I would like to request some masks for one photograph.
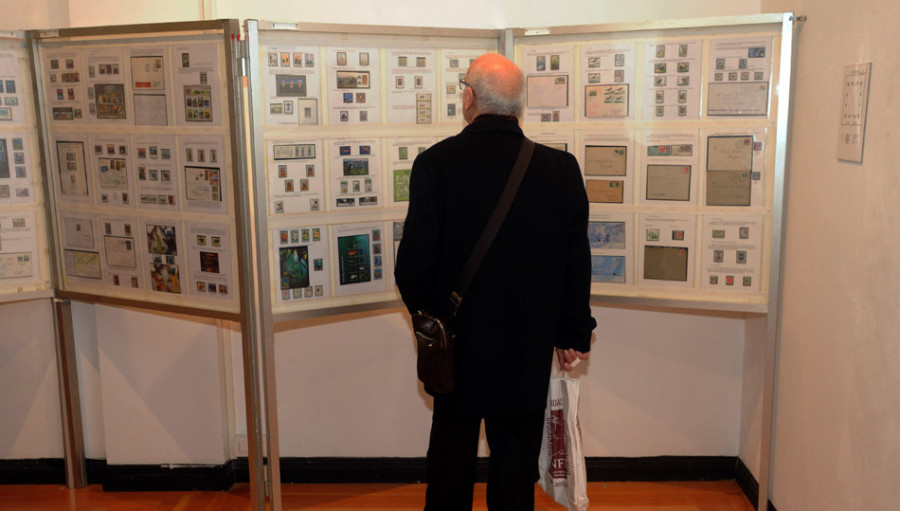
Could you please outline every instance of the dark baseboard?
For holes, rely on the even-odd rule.
[[[661,456],[633,458],[613,457],[587,457],[586,464],[588,481],[688,481],[735,480],[748,500],[755,505],[759,492],[759,483],[740,458],[729,456]],[[87,459],[86,466],[88,484],[102,484],[104,491],[188,491],[192,490],[223,491],[229,489],[234,482],[249,482],[249,467],[247,458],[240,458],[221,465],[108,465],[105,460]],[[282,483],[419,483],[425,480],[425,458],[295,458],[281,458],[280,468]],[[63,459],[33,459],[29,460],[0,460],[0,484],[65,484],[65,465]],[[486,458],[479,458],[476,471],[478,481],[486,482],[488,465]],[[770,501],[767,511],[776,511]]]
[[[736,457],[726,456],[662,456],[656,457],[625,458],[621,457],[586,457],[587,481],[697,481],[730,480],[735,478]]]
[[[48,458],[46,459],[6,460],[0,460],[0,484],[65,484],[66,480],[65,460],[58,458]]]
[[[734,480],[737,458],[726,456],[716,457],[665,456],[644,458],[592,457],[585,459],[588,481],[680,481],[703,480]],[[325,483],[329,482],[356,483],[389,482],[396,483],[413,483],[425,481],[425,462],[423,458],[282,458],[280,467],[282,482],[308,482]],[[476,470],[477,481],[484,482],[487,478],[487,460],[480,457]]]
[[[738,458],[734,478],[748,501],[752,503],[754,507],[757,506],[759,497],[759,483],[740,458]],[[767,511],[777,511],[770,499],[767,503]]]
[[[228,490],[235,483],[234,462],[230,461],[223,465],[107,465],[103,474],[102,483],[104,491],[221,491]]]

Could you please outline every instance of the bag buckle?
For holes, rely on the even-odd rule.
[[[452,291],[450,297],[450,308],[451,316],[455,316],[457,313],[462,301],[462,297],[456,291]]]

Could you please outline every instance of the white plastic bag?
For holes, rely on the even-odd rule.
[[[581,432],[577,417],[579,381],[564,375],[551,377],[545,416],[544,431],[539,462],[540,479],[539,483],[545,492],[570,511],[586,511],[589,503],[586,486],[587,480]]]

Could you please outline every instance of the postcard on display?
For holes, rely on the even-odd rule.
[[[424,137],[420,138],[396,138],[388,139],[388,158],[390,162],[390,174],[391,191],[388,195],[389,206],[405,206],[409,201],[409,187],[412,165],[417,156],[433,144],[436,140],[432,137]]]
[[[14,132],[0,133],[0,206],[11,205],[34,204],[36,200],[32,173],[33,169],[32,165],[30,141],[30,133],[24,132]]]
[[[387,51],[388,65],[388,122],[406,124],[431,124],[436,122],[437,92],[437,51],[432,49],[391,49]]]
[[[38,255],[37,231],[34,212],[9,212],[0,214],[0,286],[14,283],[21,280],[30,280],[40,278]]]
[[[184,187],[184,210],[213,214],[223,214],[227,212],[227,184],[229,178],[226,171],[228,169],[224,138],[219,136],[181,136],[178,141],[180,148],[179,155],[183,171]]]
[[[185,270],[183,236],[180,222],[166,219],[144,219],[140,233],[143,255],[143,272],[147,279],[146,287],[152,291],[176,294],[184,294],[183,288],[184,284],[182,274]]]
[[[26,52],[10,48],[0,49],[0,127],[15,124],[27,124],[26,112],[25,78],[22,72],[22,67],[21,63],[27,61],[28,57]]]
[[[142,288],[142,279],[143,273],[140,261],[140,253],[143,242],[140,226],[135,218],[109,217],[102,217],[98,220],[101,231],[101,259],[103,266],[103,280],[106,285],[119,288],[138,289]]]
[[[569,122],[574,120],[574,106],[573,85],[575,57],[575,46],[561,45],[559,46],[527,46],[521,48],[520,60],[526,81],[526,92],[524,122]]]
[[[331,206],[338,210],[356,208],[376,208],[382,204],[380,199],[381,193],[381,139],[340,139],[332,140],[329,147],[331,186]]]
[[[319,125],[319,110],[321,65],[318,46],[296,46],[274,45],[265,47],[261,50],[266,57],[262,64],[266,106],[266,124],[270,126],[283,125]]]
[[[130,137],[123,135],[95,135],[92,139],[90,161],[94,171],[94,185],[97,192],[97,204],[104,206],[115,206],[130,207],[134,206],[133,193],[134,170]]]
[[[58,173],[57,190],[57,196],[60,201],[88,203],[93,199],[90,193],[94,185],[89,183],[87,165],[87,151],[93,151],[93,147],[89,143],[89,137],[85,135],[61,134],[55,142],[56,169]]]
[[[236,291],[233,280],[234,271],[232,260],[231,225],[223,223],[199,223],[187,222],[185,226],[187,234],[188,264],[190,271],[189,294],[200,297],[224,300],[234,300]]]
[[[172,47],[172,57],[175,67],[174,78],[177,101],[176,114],[178,124],[196,126],[221,126],[223,122],[223,104],[221,98],[223,86],[219,78],[221,63],[218,43],[197,43],[193,44],[182,44]]]
[[[762,273],[762,244],[763,218],[758,216],[724,216],[704,216],[702,224],[701,288],[733,292],[760,292]]]
[[[381,107],[380,103],[381,89],[379,49],[375,48],[357,48],[329,47],[327,51],[327,74],[329,109],[328,120],[329,124],[381,124]]]
[[[638,253],[638,285],[645,286],[687,288],[693,287],[696,231],[696,219],[693,215],[644,213],[639,215],[638,228],[636,234]]]
[[[646,204],[664,204],[673,206],[697,204],[699,175],[698,166],[700,150],[698,130],[658,131],[647,130],[642,133],[642,148],[638,156],[641,162],[638,167],[642,169],[640,201]]]
[[[634,142],[633,133],[629,130],[619,130],[617,131],[586,131],[580,132],[579,146],[583,171],[586,181],[586,186],[589,203],[620,204],[632,204],[634,191]]]
[[[532,129],[533,125],[525,127],[526,135],[533,141],[561,151],[576,155],[575,134],[573,130],[544,130]]]
[[[726,116],[767,115],[768,109],[772,63],[772,37],[755,37],[751,38],[727,39],[712,40],[710,46],[710,59],[707,78],[708,90],[707,113],[711,116]]]
[[[85,50],[85,58],[87,69],[86,91],[87,95],[87,119],[93,121],[101,121],[105,123],[112,123],[125,124],[130,116],[126,94],[126,67],[122,47],[117,48],[106,48]]]
[[[59,214],[60,224],[60,241],[63,254],[63,267],[67,281],[72,280],[101,285],[101,244],[96,217],[80,212],[61,210]]]
[[[687,40],[683,41],[658,41],[646,43],[644,47],[644,61],[643,108],[642,115],[644,120],[672,120],[697,119],[700,115],[701,63],[702,43],[698,40]]]
[[[634,221],[632,213],[592,213],[589,218],[588,229],[588,235],[591,251],[591,282],[610,284],[634,284],[635,280],[634,273],[633,240]]]
[[[272,230],[273,256],[272,266],[275,277],[274,293],[276,303],[284,304],[331,297],[331,261],[328,248],[329,244],[327,225],[288,224]]]
[[[178,153],[175,137],[171,135],[135,135],[133,139],[134,157],[136,172],[135,184],[136,192],[135,200],[141,209],[151,209],[173,211],[178,211],[181,203],[179,189],[180,177],[178,171],[178,164],[176,160]]]
[[[326,211],[324,162],[325,158],[321,140],[279,140],[267,142],[267,150],[269,211],[272,215]]]
[[[384,258],[386,256],[384,232],[385,224],[380,222],[356,224],[338,224],[332,226],[332,262],[335,269],[336,296],[342,296],[385,291],[387,286],[386,281]]]
[[[767,177],[765,171],[765,147],[766,129],[759,129],[734,131],[716,130],[703,130],[702,137],[705,143],[705,190],[707,206],[764,206],[765,184]]]
[[[169,53],[168,48],[162,47],[129,48],[129,65],[131,73],[132,112],[135,125],[144,126],[164,126],[169,125],[169,117],[171,98],[170,91],[172,86],[167,83],[169,68]]]
[[[471,63],[481,55],[489,51],[488,49],[481,50],[463,49],[446,49],[441,51],[442,71],[442,85],[440,93],[442,118],[444,122],[460,122],[464,120],[461,95],[462,89],[459,80],[464,78]]]
[[[47,71],[44,76],[44,86],[48,112],[52,121],[69,122],[86,120],[88,100],[85,84],[87,80],[83,52],[73,49],[67,49],[58,51],[51,51],[44,54],[44,67]]]
[[[584,91],[581,118],[586,119],[615,118],[633,118],[633,85],[635,81],[635,46],[632,42],[611,44],[583,46],[581,54],[582,86]]]

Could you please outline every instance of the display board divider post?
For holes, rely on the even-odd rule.
[[[67,487],[73,489],[87,487],[86,457],[76,356],[73,321],[70,300],[50,297],[54,320],[54,332],[57,361],[57,373],[60,401],[60,409],[64,450],[63,454]],[[44,98],[40,78],[40,61],[37,57],[38,38],[35,31],[29,31],[25,33],[29,55],[34,113],[39,150],[42,184],[43,213],[48,226],[45,230],[45,246],[50,262],[51,293],[58,296],[59,278],[55,234],[57,227],[55,203],[52,198],[51,183],[49,176],[50,161],[47,157],[48,130],[45,120],[41,114],[44,110]]]
[[[790,157],[794,76],[792,71],[796,57],[796,34],[801,24],[807,20],[807,16],[796,16],[791,12],[782,14],[780,74],[781,78],[779,94],[781,98],[778,105],[778,118],[783,121],[778,129],[776,148],[776,167],[782,171],[776,174],[774,186],[776,202],[773,212],[771,241],[772,245],[768,307],[766,319],[766,335],[764,353],[764,368],[762,392],[762,418],[758,510],[768,510],[774,470],[776,415],[776,395],[778,384],[779,353],[781,344],[784,278],[784,249],[786,238]]]
[[[248,221],[247,226],[255,226],[254,230],[245,234],[243,238],[247,246],[253,249],[254,259],[247,266],[247,271],[253,276],[254,290],[255,341],[252,348],[258,352],[253,358],[260,361],[260,368],[255,375],[245,376],[246,387],[255,386],[255,399],[260,400],[257,408],[263,412],[260,422],[264,422],[267,462],[265,474],[268,478],[269,501],[272,511],[280,511],[282,505],[280,482],[280,452],[278,439],[277,392],[274,370],[274,324],[272,315],[271,284],[268,277],[270,269],[267,247],[267,229],[261,227],[260,218],[265,218],[267,205],[265,171],[265,165],[259,165],[258,160],[265,157],[258,149],[262,143],[262,133],[251,128],[262,121],[261,99],[258,87],[254,87],[255,77],[259,75],[258,42],[258,30],[255,21],[246,21],[244,27],[245,38],[241,46],[247,56],[246,99],[246,111],[250,126],[248,133],[250,140],[248,158],[245,193],[246,207],[242,213]],[[257,441],[262,448],[262,427],[252,434],[260,436]]]

